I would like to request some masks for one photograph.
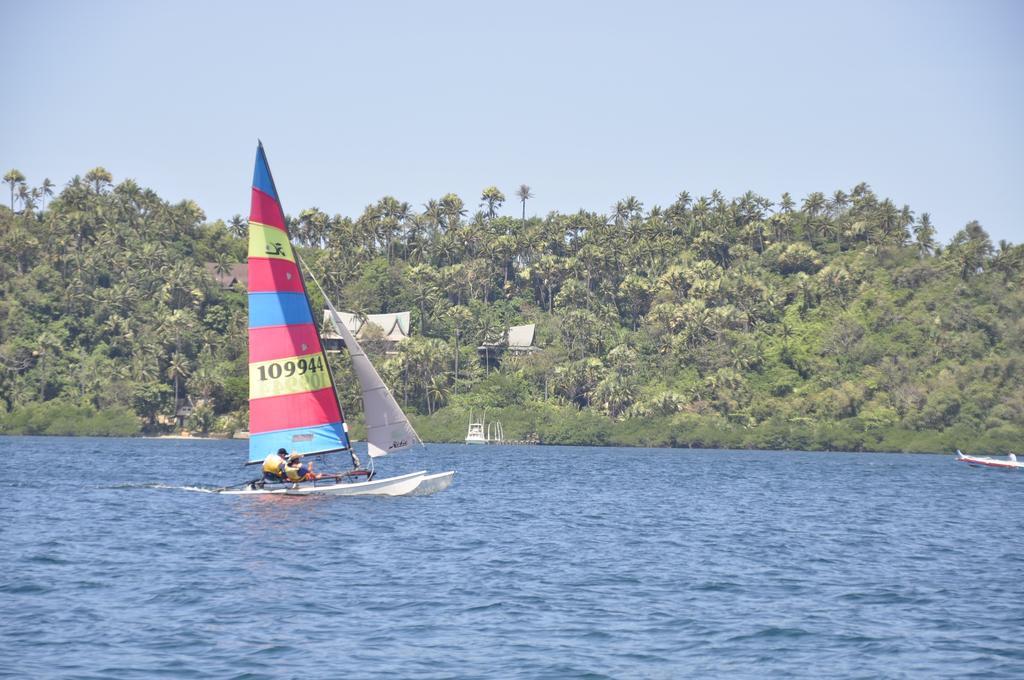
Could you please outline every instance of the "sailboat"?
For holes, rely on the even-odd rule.
[[[374,468],[364,468],[352,448],[332,369],[327,361],[312,310],[298,258],[291,245],[284,214],[262,143],[257,148],[249,223],[248,282],[249,320],[249,452],[247,464],[260,464],[267,455],[280,449],[300,454],[304,459],[348,452],[354,468],[297,483],[256,480],[218,490],[222,493],[308,495],[312,494],[397,496],[440,490],[450,484],[454,471],[429,476],[425,470],[388,478],[377,478]],[[382,402],[387,408],[386,394],[398,413],[402,413],[353,337],[349,351],[358,350],[361,360],[353,355],[374,443],[370,444],[371,459],[388,450],[398,450],[412,444],[408,432],[419,441],[403,413],[400,418],[386,408],[382,421],[379,412]],[[381,433],[398,435],[391,446],[383,449]],[[371,373],[381,385],[376,387],[365,379]]]
[[[1006,459],[999,459],[988,457],[976,456],[972,456],[964,454],[958,449],[956,452],[958,461],[966,463],[973,467],[989,467],[1005,469],[1024,469],[1024,462],[1017,460],[1015,453],[1009,453]]]

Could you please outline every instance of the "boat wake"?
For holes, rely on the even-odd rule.
[[[133,483],[131,484],[124,484],[116,485],[110,488],[117,489],[149,489],[185,491],[203,493],[215,493],[219,490],[214,487],[172,485],[163,483]]]

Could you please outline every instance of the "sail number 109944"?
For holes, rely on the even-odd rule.
[[[261,381],[274,380],[284,377],[289,378],[295,375],[301,375],[325,370],[323,356],[303,358],[281,362],[273,362],[256,367]]]

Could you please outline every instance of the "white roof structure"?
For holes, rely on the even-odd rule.
[[[524,324],[526,325],[513,326],[508,329],[508,348],[513,351],[528,351],[534,349],[535,328],[535,324]]]
[[[492,349],[507,350],[513,353],[531,352],[540,349],[534,346],[535,332],[535,324],[525,324],[523,325],[509,327],[499,340],[491,341],[486,341],[482,343],[478,350]]]
[[[361,318],[355,314],[339,311],[338,315],[354,337],[358,340],[364,340],[371,327],[378,327],[382,333],[381,339],[392,342],[399,342],[409,337],[410,329],[410,311],[384,314],[370,314]],[[325,310],[322,327],[326,330],[322,333],[323,339],[328,340],[340,339],[332,327],[329,310]]]

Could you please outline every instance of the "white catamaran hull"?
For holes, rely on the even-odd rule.
[[[441,472],[443,473],[426,474],[420,480],[415,490],[415,495],[426,495],[443,491],[449,487],[452,483],[455,471]]]
[[[322,494],[340,496],[361,496],[368,495],[401,496],[410,494],[417,490],[421,482],[426,475],[424,470],[400,476],[361,482],[326,484],[322,482],[306,482],[295,484],[273,484],[260,488],[247,486],[241,489],[227,489],[219,493],[237,495],[264,495],[268,494],[289,495],[307,495]]]
[[[973,467],[987,467],[1005,469],[1024,469],[1024,462],[1017,461],[1015,454],[1009,454],[1008,458],[1004,460],[987,457],[976,457],[963,454],[958,450],[957,453],[958,457],[957,460],[968,464]]]

